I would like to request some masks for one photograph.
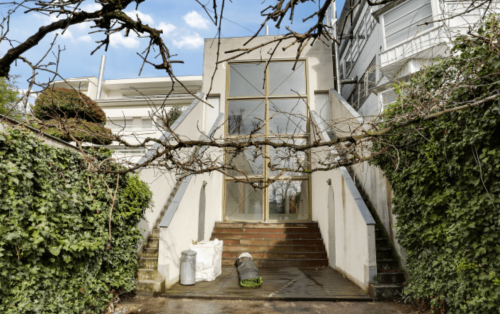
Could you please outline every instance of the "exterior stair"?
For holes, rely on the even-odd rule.
[[[216,238],[224,241],[222,257],[222,266],[234,265],[236,259],[241,253],[246,252],[251,254],[257,267],[319,267],[328,266],[328,260],[327,255],[317,222],[315,223],[226,223],[216,222],[213,232],[211,240]]]
[[[153,228],[151,233],[142,249],[142,251],[139,255],[139,269],[136,278],[136,293],[139,294],[149,295],[161,292],[165,289],[163,276],[159,272],[157,268],[158,266],[159,239],[160,233],[160,223],[167,210],[174,198],[183,180],[179,180],[174,187]]]
[[[400,262],[396,256],[396,254],[390,243],[387,236],[381,226],[377,222],[376,231],[376,245],[377,267],[377,282],[370,285],[369,293],[374,300],[392,300],[400,298],[402,294],[402,291],[406,285],[405,282],[406,281],[405,272],[401,269]]]

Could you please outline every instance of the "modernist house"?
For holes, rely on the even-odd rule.
[[[366,164],[313,173],[288,173],[266,189],[257,189],[235,180],[241,173],[226,177],[218,172],[187,177],[177,181],[174,173],[152,167],[141,170],[141,177],[150,184],[154,194],[154,205],[140,225],[147,240],[140,249],[139,289],[159,291],[178,283],[181,252],[189,248],[191,242],[218,238],[224,240],[223,265],[232,265],[237,254],[247,251],[254,254],[257,265],[268,267],[297,266],[331,267],[374,296],[389,295],[400,290],[404,281],[404,251],[397,243],[394,226],[397,217],[392,214],[392,190],[380,169]],[[205,39],[203,76],[179,77],[204,103],[176,86],[173,95],[167,101],[167,106],[180,105],[186,108],[171,128],[178,134],[189,139],[204,140],[208,133],[222,141],[227,139],[244,140],[250,137],[301,143],[317,140],[324,141],[343,134],[342,121],[362,125],[365,119],[374,119],[388,103],[393,102],[392,84],[410,77],[436,56],[449,53],[450,26],[456,30],[465,27],[461,17],[444,21],[438,21],[443,12],[459,12],[460,4],[430,0],[398,1],[372,8],[365,2],[356,8],[352,17],[347,15],[351,0],[347,0],[337,23],[341,25],[346,22],[338,55],[341,92],[334,89],[336,80],[331,46],[320,42],[306,46],[294,69],[296,50],[278,50],[268,64],[271,53],[264,49],[257,50],[220,64],[216,71],[216,39]],[[160,132],[151,118],[151,111],[162,102],[172,85],[169,78],[106,80],[91,77],[68,80],[99,103],[109,117],[109,126],[116,132],[137,132],[145,136],[169,137],[168,132]],[[232,158],[251,180],[258,182],[277,176],[276,171],[271,171],[265,161],[250,150],[237,154],[231,151],[201,148],[201,154],[209,153]],[[130,152],[117,147],[117,159],[132,152],[135,162],[146,163],[159,147],[154,145],[146,151]],[[242,46],[249,38],[222,38],[219,51],[228,51]],[[265,155],[271,159],[281,154],[279,150],[265,148]],[[258,45],[278,36],[260,36],[251,43]],[[291,164],[311,157],[305,154],[289,159]],[[361,195],[360,189],[374,206],[370,211]],[[478,18],[479,12],[465,16],[466,23]],[[335,131],[329,128],[332,121],[336,123]],[[379,217],[380,224],[375,223],[374,215]],[[317,157],[328,153],[317,151]]]
[[[341,79],[350,82],[343,85],[341,94],[361,115],[369,119],[376,117],[386,105],[394,101],[396,96],[393,90],[393,84],[405,81],[437,57],[445,57],[449,52],[453,38],[468,31],[469,27],[475,28],[489,12],[498,12],[499,4],[494,2],[487,13],[483,7],[468,11],[471,2],[432,0],[395,1],[388,4],[370,7],[366,2],[355,8],[353,14],[348,15],[349,8],[355,0],[347,0],[339,18],[339,25],[345,25],[344,29],[338,28],[338,35],[342,40],[339,50],[339,72]]]

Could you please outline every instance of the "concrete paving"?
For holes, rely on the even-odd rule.
[[[184,313],[195,314],[199,313],[208,314],[260,314],[289,313],[346,314],[376,314],[399,313],[424,313],[416,311],[411,307],[389,302],[328,302],[306,301],[295,302],[289,301],[258,301],[236,300],[210,300],[188,299],[173,299],[162,297],[156,297],[137,296],[124,300],[117,304],[111,313],[120,314],[155,314],[172,313],[179,314]]]

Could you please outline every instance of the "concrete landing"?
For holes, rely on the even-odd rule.
[[[355,285],[329,267],[297,267],[275,268],[260,268],[259,270],[264,282],[260,288],[253,289],[240,287],[236,267],[232,266],[224,266],[221,275],[213,282],[200,282],[192,286],[183,286],[178,283],[161,296],[172,298],[178,298],[242,300],[276,300],[299,301],[372,301],[370,297]]]

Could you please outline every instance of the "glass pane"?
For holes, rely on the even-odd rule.
[[[294,71],[292,69],[295,62],[271,62],[269,66],[269,87],[270,95],[289,95],[306,94],[305,69],[305,62],[299,62],[298,61]]]
[[[231,64],[230,67],[229,94],[230,97],[243,96],[263,96],[265,92],[264,85],[264,81],[265,63],[246,63],[244,64]]]
[[[302,99],[272,99],[269,104],[269,130],[270,134],[302,134],[306,133],[307,119],[307,107],[305,101]]]
[[[301,181],[275,181],[269,188],[269,220],[307,220],[309,217],[309,197],[308,180],[303,180]]]
[[[233,150],[227,153],[227,163],[232,166],[236,168],[235,170],[228,170],[229,175],[236,176],[244,176],[244,174],[250,176],[263,175],[263,155],[262,148],[250,147],[237,153]]]
[[[245,183],[231,182],[226,182],[226,220],[255,220],[262,221],[263,205],[263,189],[255,189],[250,185]]]
[[[307,157],[306,152],[298,152],[292,149],[286,148],[279,148],[269,147],[270,164],[270,168],[275,170],[270,170],[270,177],[281,176],[306,176],[306,173],[303,171],[310,170],[310,166]],[[287,140],[287,142],[293,142],[297,145],[306,145],[306,139],[297,139],[295,140]],[[282,172],[285,170],[290,170],[288,171]]]
[[[260,127],[264,124],[265,116],[265,104],[263,100],[244,100],[240,101],[229,101],[228,110],[228,135],[235,135],[263,134],[265,130]]]

